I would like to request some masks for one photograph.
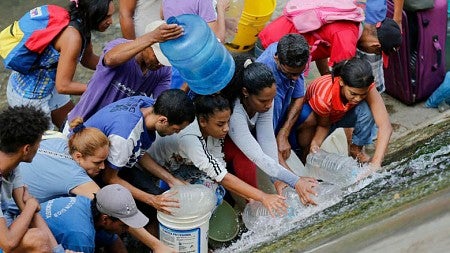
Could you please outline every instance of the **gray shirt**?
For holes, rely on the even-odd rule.
[[[278,159],[278,150],[273,127],[273,105],[267,112],[261,113],[256,113],[251,119],[242,105],[240,100],[238,98],[234,103],[234,108],[230,120],[230,129],[228,134],[237,147],[253,162],[262,170],[271,177],[278,179],[288,184],[294,188],[299,177],[279,164]],[[252,129],[256,129],[256,138],[252,134]]]

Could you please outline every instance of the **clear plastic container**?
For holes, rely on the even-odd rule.
[[[287,212],[287,217],[294,217],[298,215],[305,207],[301,202],[299,197],[297,193],[294,188],[288,187],[284,188],[282,194],[286,199],[286,203],[288,207]]]
[[[245,225],[248,229],[253,231],[257,231],[257,229],[266,227],[271,225],[275,225],[281,222],[281,216],[272,217],[269,212],[261,202],[257,201],[254,201],[247,203],[242,214],[242,219]]]
[[[168,191],[176,190],[177,192],[174,197],[179,199],[180,208],[172,208],[172,215],[176,217],[195,217],[200,216],[212,211],[216,205],[217,200],[214,192],[210,189],[203,185],[197,184],[187,184],[189,185],[175,186]]]
[[[244,0],[230,0],[230,5],[225,14],[225,43],[230,43],[234,38],[236,34],[239,21],[241,17],[244,6]]]
[[[300,218],[305,217],[306,209],[313,206],[303,206],[297,193],[292,187],[287,187],[283,189],[282,195],[286,198],[286,203],[288,207],[286,215],[277,215],[273,218],[261,202],[257,201],[249,202],[242,213],[242,219],[245,225],[249,230],[256,231],[259,229],[265,228],[269,226],[277,226],[287,219]],[[341,198],[343,193],[339,186],[326,183],[320,183],[315,189],[318,195],[311,198],[319,205],[323,204],[327,206],[331,202],[336,203]]]
[[[319,184],[313,189],[317,192],[317,196],[311,195],[312,199],[316,202],[317,205],[325,204],[326,202],[335,201],[342,197],[343,193],[339,186],[328,183],[323,182]],[[299,216],[302,211],[307,207],[302,204],[296,190],[290,187],[286,187],[288,188],[283,189],[283,194],[286,198],[286,202],[288,206],[287,217],[294,217]]]
[[[359,178],[359,176],[365,174],[366,170],[364,167],[360,166],[358,162],[352,158],[348,156],[343,155],[334,153],[330,153],[321,149],[315,153],[310,153],[307,157],[305,166],[309,176],[337,185],[341,187],[346,187],[355,183],[356,183]]]

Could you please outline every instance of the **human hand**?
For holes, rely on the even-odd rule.
[[[171,188],[175,187],[173,186],[181,185],[185,185],[189,184],[189,183],[183,180],[179,179],[175,177],[174,176],[168,184],[170,187]]]
[[[225,21],[226,32],[228,32],[233,35],[237,33],[238,31],[238,20],[237,20],[234,18],[226,18]]]
[[[400,29],[401,33],[402,34],[403,34],[402,25],[402,17],[401,14],[399,18],[395,18],[395,16],[393,19],[398,25]]]
[[[177,253],[178,251],[173,248],[166,245],[161,242],[159,243],[153,249],[152,247],[152,252],[157,253]]]
[[[30,205],[35,206],[36,209],[35,212],[39,212],[40,210],[40,205],[38,201],[30,194],[29,193],[27,185],[23,186],[23,193],[22,198],[23,202],[27,205]]]
[[[284,136],[277,135],[276,142],[277,140],[278,151],[282,158],[285,160],[289,158],[291,150],[291,146],[287,138],[283,137]]]
[[[152,195],[149,198],[148,204],[149,204],[157,209],[157,210],[167,214],[171,214],[172,212],[172,208],[178,208],[180,207],[178,199],[173,196],[179,192],[175,190],[176,191],[169,191],[164,193],[160,195]]]
[[[183,27],[177,24],[169,24],[163,23],[165,24],[161,24],[158,28],[151,32],[154,33],[154,37],[157,41],[158,42],[163,42],[168,40],[175,39],[183,35],[184,30]]]
[[[277,179],[274,183],[274,188],[275,186],[276,192],[280,195],[282,195],[283,189],[288,187],[290,186],[282,181],[278,180]]]
[[[321,148],[317,145],[311,145],[310,148],[310,153],[314,153],[313,154],[317,153],[320,149]]]
[[[285,197],[282,196],[277,194],[270,194],[264,193],[264,195],[261,202],[267,210],[268,210],[272,217],[274,217],[278,215],[280,216],[284,215],[287,211],[287,205],[285,201]]]
[[[359,181],[366,178],[372,174],[376,172],[376,171],[381,169],[381,167],[379,164],[369,163],[367,164],[366,164],[361,168],[361,172],[359,174],[358,172],[357,181]]]
[[[315,196],[317,196],[316,190],[312,189],[318,185],[318,181],[316,179],[308,177],[300,177],[300,178],[295,185],[295,189],[303,205],[307,205],[311,204],[313,205],[317,205],[310,195],[312,194]]]
[[[223,12],[227,11],[230,6],[231,2],[230,0],[219,0],[217,1],[217,5],[216,7],[217,11],[225,11]]]

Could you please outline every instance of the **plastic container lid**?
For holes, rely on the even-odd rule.
[[[181,218],[188,218],[201,216],[212,211],[217,201],[214,192],[210,189],[203,185],[197,184],[187,184],[189,185],[175,186],[168,191],[178,190],[174,197],[179,199],[180,208],[172,208],[172,215]]]

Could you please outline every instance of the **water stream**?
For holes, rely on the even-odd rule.
[[[295,252],[308,250],[320,245],[325,241],[336,238],[354,231],[356,227],[364,226],[395,214],[405,206],[410,205],[436,192],[450,188],[450,131],[447,130],[424,143],[417,143],[420,147],[411,152],[398,152],[391,163],[384,167],[385,171],[377,174],[355,185],[344,190],[344,196],[323,202],[317,207],[309,208],[288,222],[275,220],[255,232],[250,231],[243,233],[237,241],[225,248],[214,250],[219,253],[232,252]],[[56,3],[63,6],[67,4],[69,0],[1,0],[0,5],[0,29],[4,29],[16,19],[21,17],[24,12],[34,7],[47,3]],[[115,24],[104,33],[93,33],[94,51],[100,54],[103,43],[121,35],[116,15]],[[9,74],[0,61],[0,108],[6,104],[5,89]],[[93,73],[80,66],[77,70],[77,80],[86,81]],[[276,13],[280,13],[282,4],[285,0],[278,0]],[[415,142],[415,137],[410,139]]]
[[[450,131],[445,131],[418,147],[413,154],[406,157],[398,157],[397,161],[384,166],[384,171],[344,190],[344,196],[340,199],[331,199],[314,208],[308,208],[302,213],[286,222],[286,220],[281,221],[276,219],[266,223],[256,232],[250,231],[243,233],[239,240],[227,247],[214,251],[219,253],[232,252],[286,252],[288,248],[294,252],[310,248],[309,244],[320,238],[325,238],[337,234],[345,234],[354,230],[354,226],[368,224],[381,217],[388,217],[399,210],[397,209],[407,204],[421,199],[435,192],[448,188],[450,184]]]

